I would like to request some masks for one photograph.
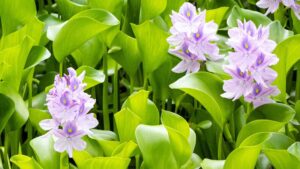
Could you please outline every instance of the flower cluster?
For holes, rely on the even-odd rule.
[[[224,81],[224,85],[223,88],[225,92],[222,96],[223,97],[235,100],[243,96],[244,96],[245,101],[253,103],[254,107],[257,107],[263,104],[274,102],[269,96],[275,96],[279,94],[277,87],[270,85],[277,78],[277,73],[272,69],[269,66],[276,64],[278,62],[278,58],[272,52],[276,46],[275,42],[269,39],[269,27],[265,27],[259,26],[258,29],[252,21],[245,22],[238,21],[238,27],[230,29],[228,32],[229,36],[228,45],[234,49],[234,52],[230,52],[228,57],[229,65],[224,67],[225,72],[231,75],[232,79]]]
[[[200,9],[197,11],[195,6],[190,3],[186,2],[180,7],[179,13],[172,11],[171,19],[173,25],[170,30],[171,36],[167,40],[170,45],[169,52],[183,60],[171,70],[174,72],[179,73],[185,72],[190,73],[199,71],[200,67],[200,62],[206,61],[208,59],[213,60],[217,60],[223,57],[219,54],[219,50],[218,46],[214,42],[219,39],[216,34],[218,28],[217,24],[212,21],[205,23],[206,11],[200,11]]]
[[[266,14],[273,13],[279,8],[280,2],[282,2],[282,4],[288,8],[291,8],[294,12],[295,16],[300,20],[300,7],[299,0],[297,3],[297,0],[260,0],[255,4],[259,7],[262,8],[267,9]]]
[[[67,152],[71,158],[72,156],[73,149],[82,150],[86,147],[86,143],[82,139],[83,136],[87,135],[92,133],[91,129],[97,126],[98,122],[93,113],[89,114],[88,113],[93,107],[96,101],[90,97],[90,95],[86,94],[83,90],[86,84],[82,82],[85,75],[84,72],[77,76],[76,71],[72,68],[68,68],[69,75],[65,75],[61,77],[57,74],[55,78],[54,86],[49,92],[46,99],[49,112],[52,118],[40,121],[40,126],[45,130],[49,131],[47,135],[49,134],[53,136],[55,141],[54,148],[56,151],[61,152],[67,151]]]

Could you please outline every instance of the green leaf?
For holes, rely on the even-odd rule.
[[[0,92],[8,97],[14,102],[15,110],[15,111],[9,120],[7,124],[8,129],[13,130],[15,130],[21,128],[26,122],[29,116],[29,113],[26,105],[24,101],[20,95],[10,87],[4,82],[0,83]]]
[[[31,50],[29,54],[25,65],[25,69],[29,69],[34,67],[40,63],[41,62],[47,59],[51,56],[51,54],[48,50],[47,48],[40,46],[34,46]]]
[[[282,102],[285,102],[287,97],[286,92],[286,78],[289,71],[298,60],[299,62],[300,56],[298,53],[300,40],[300,35],[294,35],[296,36],[292,36],[278,44],[273,53],[276,54],[279,59],[279,62],[272,68],[279,74],[273,84],[277,86],[281,92],[276,98]]]
[[[137,40],[138,46],[140,53],[142,56],[143,64],[145,73],[149,74],[150,73],[152,72],[165,62],[165,61],[169,56],[168,51],[169,45],[166,40],[168,36],[168,33],[164,31],[157,26],[153,23],[149,21],[147,21],[140,25],[136,25],[132,24],[132,28],[134,33]]]
[[[247,119],[248,122],[253,121],[259,119],[267,119],[285,123],[287,123],[293,119],[296,113],[294,109],[289,106],[285,104],[277,103],[269,103],[271,104],[266,104],[261,106],[257,108],[253,111],[250,114]]]
[[[160,15],[165,9],[167,5],[167,0],[150,0],[152,1],[146,0],[141,0],[141,15],[142,21],[148,20]]]
[[[169,86],[174,89],[179,89],[187,93],[192,96],[200,102],[206,109],[211,115],[219,127],[222,128],[229,116],[233,110],[233,102],[229,100],[225,99],[220,96],[223,92],[222,88],[223,84],[222,80],[217,76],[211,73],[205,72],[200,72],[198,73],[190,74],[183,77],[178,80]]]
[[[284,28],[280,23],[279,21],[275,21],[269,24],[270,35],[269,36],[270,39],[276,41],[274,42],[279,43],[284,40],[293,35],[293,32],[285,29]]]
[[[0,121],[0,132],[1,134],[6,125],[8,121],[14,112],[15,110],[15,106],[13,101],[8,97],[0,93],[0,118],[1,116]]]
[[[262,145],[263,148],[282,149],[285,149],[289,147],[294,142],[292,139],[285,135],[280,133],[270,132],[260,132],[258,133],[252,134],[252,135],[243,140],[243,141],[239,146],[239,147],[254,146],[258,145]]]
[[[19,154],[21,155],[15,155],[11,157],[10,161],[16,165],[21,169],[42,169],[42,168],[34,159],[24,155]]]
[[[103,54],[106,52],[106,48],[105,44],[96,37],[93,38],[87,41],[80,47],[72,53],[72,55],[76,62],[78,66],[86,65],[87,66],[93,67],[97,66],[97,65],[102,58]]]
[[[120,19],[122,14],[122,10],[124,2],[123,1],[125,0],[107,0],[103,1],[95,0],[88,0],[88,3],[91,8],[99,8],[104,9],[113,13],[116,17]]]
[[[218,160],[204,159],[201,163],[201,167],[204,169],[223,169],[224,163],[225,165],[225,160]]]
[[[300,160],[300,142],[296,142],[290,146],[287,151],[292,154],[299,159],[297,160]]]
[[[116,147],[117,148],[113,151],[112,156],[121,157],[125,157],[123,158],[130,157],[134,157],[138,152],[138,146],[135,142],[131,141],[127,142],[125,142]]]
[[[74,15],[82,11],[89,9],[90,8],[86,5],[88,4],[82,4],[75,2],[77,1],[71,0],[57,0],[58,10],[59,8],[59,13],[62,17],[63,20],[66,20],[70,18]]]
[[[119,47],[119,50],[112,51],[112,52],[108,54],[118,63],[120,64],[129,75],[129,76],[134,77],[135,74],[139,67],[141,61],[141,57],[139,56],[139,52],[136,39],[129,36],[122,32],[119,32],[116,36],[112,43],[112,46],[111,50],[114,47]]]
[[[267,149],[266,149],[263,150],[263,151],[270,161],[274,166],[277,169],[282,169],[295,168],[300,168],[300,160],[296,157],[290,153],[286,150]]]
[[[30,141],[30,145],[32,148],[39,163],[42,167],[44,169],[60,169],[60,163],[61,165],[60,157],[60,153],[59,153],[55,151],[53,146],[54,144],[52,137],[51,137],[40,136],[35,138]]]
[[[173,154],[169,140],[168,133],[166,129],[162,126],[155,126],[139,125],[136,130],[136,139],[143,156],[144,164],[145,168],[150,169],[163,169],[167,168],[178,169],[177,163]]]
[[[0,12],[2,27],[3,35],[6,35],[12,32],[17,30],[19,28],[32,20],[36,15],[36,10],[35,1],[33,0],[24,1],[20,0],[11,1],[9,0],[1,0],[0,3]],[[15,10],[18,9],[17,11]]]
[[[130,96],[128,98],[124,103],[122,107],[123,108],[127,108],[136,114],[141,119],[143,124],[155,125],[159,123],[159,112],[155,105],[152,101],[148,99],[149,93],[150,92],[143,90],[137,91],[139,92],[134,93]]]
[[[42,134],[46,132],[40,127],[39,123],[40,121],[45,119],[49,119],[51,118],[50,114],[45,111],[43,111],[39,109],[29,109],[29,118],[30,122],[35,129],[40,133]]]
[[[85,77],[83,81],[83,82],[87,84],[87,87],[86,85],[85,90],[97,85],[104,82],[105,78],[105,75],[100,71],[88,66],[83,66],[79,67],[76,71],[78,75],[82,73],[83,72],[85,72]]]
[[[227,20],[227,25],[230,27],[236,27],[237,25],[237,20],[241,20],[243,23],[244,19],[248,21],[249,20],[253,21],[257,26],[261,24],[264,26],[268,26],[267,25],[272,22],[271,21],[268,17],[263,14],[262,13],[251,10],[244,9],[237,7],[239,6],[234,6]]]
[[[85,161],[82,166],[84,167],[80,168],[78,169],[93,169],[97,168],[110,169],[127,169],[130,162],[130,160],[129,158],[113,157],[94,157],[96,158],[92,158]]]
[[[259,146],[255,146],[241,147],[236,149],[232,152],[230,153],[225,162],[224,169],[238,169],[236,168],[243,169],[254,169],[258,157],[261,150],[261,146],[257,145]]]
[[[293,11],[291,9],[291,14],[293,26],[293,30],[298,34],[300,33],[300,21],[295,15]]]
[[[78,167],[79,168],[83,168],[85,161],[92,158],[92,156],[86,151],[74,151],[73,154],[73,158],[75,162]]]
[[[220,8],[208,10],[206,12],[206,20],[207,22],[212,21],[213,21],[218,25],[220,25],[224,18],[229,8],[230,7],[220,7]]]
[[[260,132],[274,132],[279,131],[283,126],[284,128],[284,123],[279,122],[270,120],[256,120],[247,124],[243,127],[239,133],[236,143],[237,146],[239,146],[242,141],[251,135]]]
[[[69,20],[63,26],[55,38],[53,43],[53,47],[54,55],[59,62],[62,62],[63,59],[82,45],[88,40],[95,36],[99,33],[119,24],[119,22],[113,15],[108,12],[104,10],[98,9],[89,9],[91,10],[86,10],[75,15]]]
[[[163,110],[162,113],[161,119],[162,123],[164,126],[172,128],[180,132],[184,137],[188,138],[190,134],[190,130],[189,125],[184,118],[177,114],[167,111]]]
[[[132,140],[135,140],[135,130],[138,125],[142,123],[142,119],[130,110],[127,108],[125,108],[121,110],[114,115],[119,136],[121,142]],[[131,121],[130,122],[130,123],[127,122]]]

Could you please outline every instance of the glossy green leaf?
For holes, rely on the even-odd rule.
[[[168,38],[168,33],[164,31],[157,26],[153,23],[149,21],[147,21],[140,25],[136,25],[132,24],[132,28],[134,33],[137,40],[138,46],[140,53],[142,56],[143,64],[145,73],[150,73],[152,72],[165,62],[166,58],[169,57],[168,51],[169,45],[166,40],[167,36]]]
[[[76,62],[78,66],[87,65],[85,66],[95,67],[99,62],[102,58],[103,55],[106,51],[106,47],[102,41],[101,41],[96,37],[93,38],[87,41],[80,47],[72,53],[72,55]]]
[[[42,169],[42,168],[34,159],[24,155],[19,154],[21,155],[16,155],[10,158],[11,162],[18,166],[21,169]]]
[[[45,111],[43,111],[39,109],[29,109],[29,118],[30,122],[35,129],[40,133],[45,133],[45,131],[40,127],[39,122],[42,120],[46,119],[50,119],[51,117],[49,113]]]
[[[237,25],[237,20],[241,20],[243,23],[244,19],[248,21],[249,20],[253,21],[257,26],[261,24],[265,26],[272,22],[271,21],[268,17],[263,14],[259,12],[254,11],[246,9],[239,8],[238,6],[234,6],[227,20],[227,25],[230,27],[236,27]]]
[[[190,74],[183,77],[178,80],[169,86],[174,89],[179,89],[189,94],[199,101],[206,109],[211,115],[219,127],[222,128],[224,124],[233,110],[233,102],[229,100],[225,99],[220,96],[223,92],[222,88],[223,84],[222,80],[217,76],[207,72],[200,72],[198,73]]]
[[[263,148],[282,149],[285,149],[289,147],[294,142],[292,139],[285,135],[280,133],[270,132],[260,132],[251,135],[245,139],[243,141],[239,146],[239,147],[254,146],[258,145],[262,145]]]
[[[88,66],[82,66],[80,67],[76,70],[76,71],[78,75],[82,73],[83,72],[85,72],[85,77],[83,81],[83,82],[87,84],[88,85],[84,88],[87,89],[88,89],[92,87],[97,85],[98,84],[103,83],[105,79],[105,75],[100,71]]]
[[[250,122],[243,127],[239,133],[236,143],[237,146],[240,145],[241,142],[249,136],[256,133],[261,132],[274,132],[279,131],[283,126],[284,128],[284,123],[279,122],[270,120],[257,120]]]
[[[112,156],[120,157],[124,157],[124,158],[128,157],[132,157],[135,156],[138,152],[138,146],[135,142],[131,141],[127,142],[125,142],[121,144],[113,151]]]
[[[25,65],[25,69],[29,69],[34,67],[40,63],[41,62],[47,59],[51,56],[51,54],[48,50],[47,48],[39,46],[34,46],[31,50],[29,54]]]
[[[220,7],[220,8],[208,10],[206,12],[206,19],[207,23],[209,21],[213,21],[218,25],[220,25],[225,16],[225,15],[227,12],[229,8],[227,7]]]
[[[136,136],[137,142],[142,153],[144,161],[144,168],[149,169],[163,169],[167,168],[178,169],[177,163],[173,154],[172,153],[171,145],[170,144],[167,130],[162,126],[153,126],[139,125],[136,130]]]
[[[293,32],[285,29],[284,28],[280,23],[279,21],[275,21],[269,24],[270,35],[269,36],[270,39],[276,41],[274,42],[279,43],[284,40],[293,35]]]
[[[7,124],[8,124],[8,129],[13,130],[15,130],[21,128],[26,122],[29,116],[29,113],[26,105],[24,101],[20,95],[6,84],[5,82],[0,83],[0,92],[10,98],[14,103],[15,107],[15,111],[9,120]]]
[[[125,141],[134,140],[135,140],[135,130],[138,125],[142,123],[142,119],[129,109],[125,108],[123,109],[114,115],[119,136],[121,142]],[[130,122],[130,123],[127,122],[131,121]]]
[[[174,129],[180,132],[184,137],[188,138],[190,134],[190,130],[189,125],[184,118],[177,114],[167,111],[163,110],[162,113],[161,120],[163,125]]]
[[[293,144],[289,147],[288,147],[287,151],[292,154],[299,159],[297,160],[300,160],[300,142],[296,142]]]
[[[300,32],[300,21],[295,15],[293,11],[291,9],[291,15],[293,23],[293,28],[295,32],[299,34]]]
[[[91,8],[99,8],[104,9],[113,13],[117,18],[121,18],[122,12],[122,10],[124,2],[123,1],[125,0],[107,0],[103,1],[95,0],[88,0],[88,3]]]
[[[143,90],[137,91],[139,92],[134,93],[130,96],[128,98],[124,103],[122,107],[123,108],[127,108],[136,114],[141,119],[143,124],[155,125],[159,123],[159,112],[157,108],[154,103],[150,100],[148,99],[149,93],[150,92]]]
[[[92,158],[85,161],[82,166],[84,167],[80,168],[78,169],[93,169],[97,168],[110,169],[127,169],[130,162],[130,160],[129,158],[113,157],[94,157],[96,158]]]
[[[60,62],[68,55],[85,43],[85,42],[98,34],[103,31],[119,24],[119,22],[113,15],[108,12],[104,10],[98,9],[89,9],[91,10],[86,10],[75,15],[69,20],[67,22],[61,29],[58,33],[53,43],[53,47],[54,55],[59,62]]]
[[[59,153],[55,151],[53,146],[54,144],[52,137],[49,137],[41,136],[35,138],[30,141],[30,145],[32,148],[39,163],[42,167],[44,169],[60,169],[60,153]]]
[[[197,154],[193,153],[191,157],[187,162],[187,163],[182,166],[181,165],[181,169],[198,169],[201,165],[200,166],[201,162],[201,159]]]
[[[225,160],[218,160],[204,159],[201,163],[201,167],[204,169],[223,169],[225,162]]]
[[[282,92],[276,98],[282,102],[285,102],[287,97],[286,92],[286,78],[289,71],[296,62],[300,60],[300,55],[298,54],[300,39],[300,35],[294,35],[296,36],[292,36],[278,44],[274,51],[274,55],[275,53],[279,59],[279,61],[274,67],[273,65],[274,70],[279,74],[274,82],[274,83],[279,89]]]
[[[154,18],[156,16],[160,15],[165,9],[167,5],[167,0],[150,0],[152,1],[146,0],[141,0],[141,17],[143,21]]]
[[[276,169],[280,169],[295,168],[300,168],[300,160],[296,157],[290,153],[286,150],[267,149],[266,149],[263,150],[263,151],[270,161],[274,166]]]
[[[6,125],[8,121],[14,112],[15,110],[15,106],[13,101],[8,97],[0,93],[0,118],[1,116],[0,121],[0,132],[1,134]]]
[[[1,0],[0,3],[0,12],[2,25],[3,35],[6,35],[12,32],[17,30],[19,27],[24,25],[29,22],[34,18],[36,14],[36,10],[35,1],[33,0],[24,1],[22,0],[17,0],[13,1],[9,0]],[[18,9],[17,13],[16,9]]]
[[[226,159],[224,167],[224,169],[238,169],[236,168],[245,169],[254,169],[258,157],[261,150],[261,146],[259,145],[257,146],[241,147],[236,149],[232,152],[229,155]]]
[[[93,157],[86,151],[74,151],[73,154],[73,158],[78,168],[83,168],[86,160],[90,159]]]
[[[89,9],[88,5],[83,3],[77,3],[76,1],[72,0],[58,0],[56,1],[58,6],[59,12],[61,15],[63,20],[66,20],[70,18],[74,15],[82,11]]]
[[[112,48],[120,47],[119,48],[119,50],[112,51],[109,54],[115,61],[121,65],[128,74],[132,77],[134,76],[138,68],[141,61],[141,57],[139,56],[139,52],[136,39],[129,36],[122,32],[119,32],[115,38],[112,43]]]
[[[266,104],[259,107],[255,109],[250,114],[247,119],[248,122],[258,119],[267,119],[285,123],[287,123],[293,119],[296,113],[294,109],[289,106],[285,104],[277,103],[269,103],[271,104]]]

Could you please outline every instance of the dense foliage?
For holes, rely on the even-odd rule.
[[[300,163],[300,63],[300,0],[189,0],[106,0],[0,0],[0,168],[43,169],[87,169],[91,168],[112,169],[140,168],[145,169],[273,169],[300,169]]]

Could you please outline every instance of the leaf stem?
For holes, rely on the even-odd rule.
[[[104,130],[110,130],[110,121],[109,117],[108,102],[108,68],[107,53],[105,53],[103,57],[103,70],[105,77],[105,79],[103,85],[103,114],[104,126]]]
[[[64,61],[60,62],[59,67],[59,73],[61,77],[63,74],[63,62]]]
[[[119,78],[118,69],[118,65],[116,62],[115,68],[113,82],[113,99],[114,99],[113,101],[114,113],[118,112],[119,104],[119,89],[118,91],[119,87]]]
[[[135,157],[136,163],[136,169],[139,169],[140,167],[140,155],[136,155]]]
[[[296,79],[296,89],[295,102],[300,99],[300,63],[298,64],[297,65],[297,69],[296,74],[297,72]]]
[[[222,151],[223,137],[223,133],[220,129],[219,133],[218,142],[218,160],[222,160],[222,156],[223,150]]]

